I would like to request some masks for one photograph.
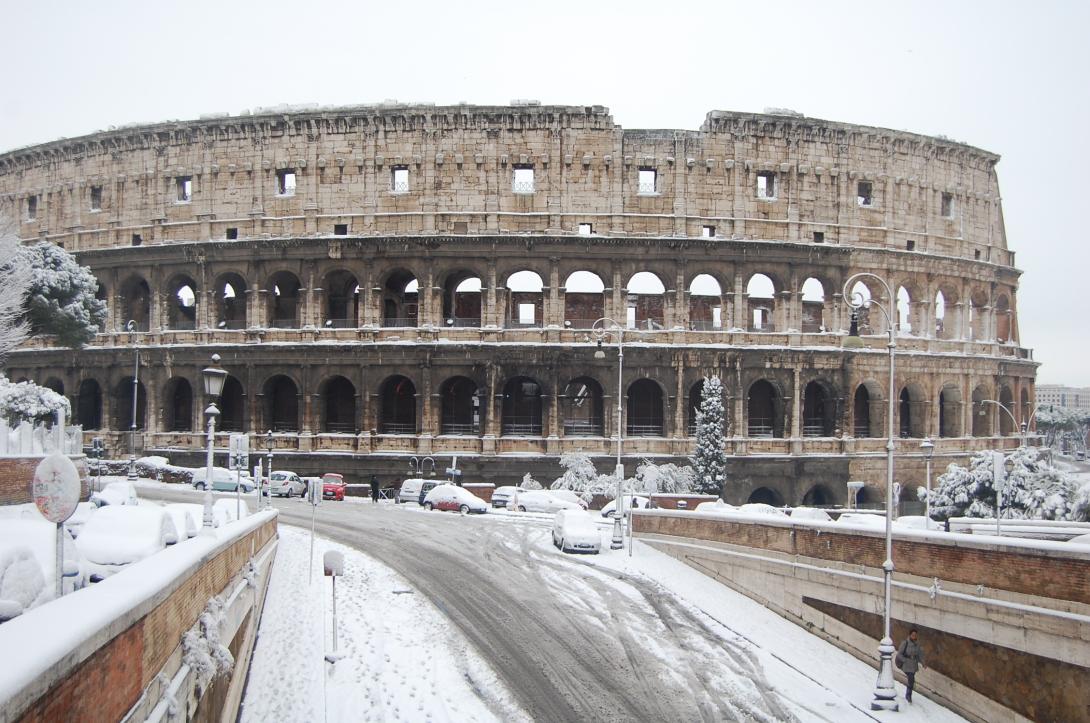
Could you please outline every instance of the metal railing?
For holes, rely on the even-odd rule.
[[[169,330],[177,330],[184,331],[193,330],[196,328],[196,324],[195,320],[187,319],[177,319],[169,322]]]
[[[663,422],[661,419],[640,417],[629,417],[628,423],[626,429],[626,436],[649,436],[654,437],[663,435]]]
[[[472,328],[479,327],[481,323],[480,317],[448,317],[445,322],[446,326],[458,328]]]
[[[356,432],[356,427],[354,422],[326,422],[323,432],[346,434],[344,433],[352,434]]]
[[[507,328],[539,328],[542,326],[542,322],[538,320],[527,322],[520,321],[514,317],[508,320]]]
[[[388,317],[383,319],[382,326],[385,327],[415,327],[417,324],[417,319],[409,317]]]
[[[268,324],[269,328],[282,328],[287,329],[294,328],[298,328],[299,324],[298,320],[294,318],[289,319],[271,319]]]
[[[444,421],[441,426],[440,434],[451,435],[478,435],[480,432],[479,424],[469,423],[462,423],[448,422]]]
[[[272,426],[273,431],[279,433],[294,433],[298,432],[298,424],[295,422],[274,422]]]
[[[570,319],[565,319],[564,327],[572,329],[592,329],[596,319],[586,319],[572,318]]]
[[[502,425],[502,434],[507,435],[517,435],[540,436],[543,428],[540,420],[528,417],[517,417],[513,418],[505,418]]]
[[[825,434],[825,427],[823,423],[818,423],[816,424],[804,424],[802,433],[804,437],[819,437],[832,436]]]
[[[656,182],[643,182],[638,184],[638,194],[645,194],[643,195],[655,194],[657,193],[656,186]]]
[[[355,319],[331,319],[326,320],[324,325],[328,328],[354,328],[358,325]]]
[[[517,181],[512,183],[512,191],[515,193],[522,193],[531,194],[535,192],[535,185],[533,181]]]
[[[408,193],[410,189],[409,188],[409,182],[392,182],[390,189],[391,193]]]
[[[697,331],[713,331],[722,330],[722,323],[718,324],[712,320],[690,320],[690,329]]]
[[[221,320],[216,324],[216,328],[227,330],[241,330],[246,328],[246,319],[233,319],[231,320]]]
[[[584,421],[582,420],[566,420],[563,424],[563,428],[565,436],[603,436],[604,430],[604,426],[601,420]]]
[[[416,434],[416,427],[415,423],[396,422],[382,422],[379,426],[379,430],[381,434],[411,435]]]
[[[754,438],[774,438],[774,432],[771,419],[765,418],[750,418],[748,425],[748,436]]]
[[[760,333],[775,333],[776,331],[774,323],[769,322],[761,326],[763,327],[758,328],[751,324],[748,330],[749,332]]]

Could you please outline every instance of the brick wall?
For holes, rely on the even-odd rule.
[[[36,456],[34,457],[0,457],[0,506],[29,503],[33,502],[30,492],[30,486],[36,467],[44,457]],[[90,492],[88,471],[85,459],[77,456],[74,460],[81,477],[81,500],[87,500]]]

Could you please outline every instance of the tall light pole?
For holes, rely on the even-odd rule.
[[[130,343],[133,347],[134,353],[134,370],[132,394],[132,401],[130,431],[130,456],[127,478],[130,482],[137,480],[136,469],[136,453],[135,437],[137,426],[137,410],[139,377],[139,349],[136,345],[136,320],[129,320],[125,326],[130,336]]]
[[[925,510],[926,528],[930,529],[930,503],[931,481],[931,468],[935,445],[929,437],[923,440],[920,445],[926,456],[926,487]]]
[[[271,506],[271,477],[273,470],[273,454],[274,442],[273,431],[269,429],[265,437],[265,443],[267,451],[267,470],[266,477],[268,481],[266,489],[268,496],[268,506]],[[259,508],[262,502],[261,484],[259,481]],[[307,494],[308,500],[311,495]],[[307,490],[309,494],[309,484]]]
[[[611,318],[603,317],[594,322],[592,330],[597,340],[597,348],[594,354],[594,359],[604,359],[605,355],[602,345],[605,337],[616,335],[618,358],[616,423],[617,436],[615,473],[617,480],[617,490],[615,508],[613,536],[611,542],[611,549],[623,549],[622,514],[622,486],[624,474],[622,460],[623,429],[622,425],[623,409],[622,405],[623,395],[623,327]],[[606,324],[611,325],[607,329]]]
[[[215,424],[216,418],[220,413],[214,402],[220,396],[227,376],[227,371],[219,366],[220,358],[219,354],[213,354],[211,360],[213,364],[202,371],[205,392],[210,401],[205,413],[208,417],[207,446],[207,470],[205,484],[203,519],[201,534],[206,535],[213,534],[214,522],[212,489],[214,478],[213,464]]]
[[[887,282],[873,273],[859,272],[848,278],[844,284],[843,293],[852,309],[852,321],[849,335],[843,342],[846,349],[860,349],[864,345],[858,334],[857,313],[860,308],[877,307],[885,318],[888,332],[889,377],[887,427],[887,469],[885,531],[885,546],[886,558],[883,564],[884,581],[883,637],[879,646],[879,671],[871,706],[872,710],[899,710],[894,685],[892,659],[895,649],[891,635],[891,590],[894,567],[892,556],[892,531],[894,460],[895,443],[894,437],[895,361],[896,341],[892,310],[895,298]],[[853,284],[864,277],[874,279],[884,288],[889,309],[881,304],[853,292]]]

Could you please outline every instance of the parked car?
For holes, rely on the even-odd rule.
[[[627,514],[629,508],[633,503],[637,509],[647,509],[650,503],[650,498],[637,495],[622,495],[622,514]],[[601,511],[601,516],[611,518],[615,516],[616,500],[612,500],[603,507]]]
[[[489,510],[487,503],[466,489],[452,484],[439,484],[430,490],[425,497],[424,507],[429,510],[434,509],[438,510],[457,511],[464,515],[471,513],[485,513]]]
[[[413,501],[419,501],[421,488],[426,480],[419,478],[411,478],[404,480],[395,498],[395,503],[405,503]]]
[[[521,512],[537,512],[553,514],[562,509],[574,509],[583,510],[582,506],[578,504],[552,494],[548,491],[542,490],[519,490],[517,498],[513,498],[509,501],[509,505],[517,501],[517,510]]]
[[[560,498],[574,503],[578,505],[584,510],[588,509],[588,503],[581,497],[572,490],[547,490],[548,493]]]
[[[855,513],[842,513],[837,520],[837,524],[841,524],[874,529],[879,528],[885,529],[885,515],[879,514]]]
[[[1078,450],[1075,454],[1075,459],[1083,462],[1086,458],[1086,453],[1082,450]]]
[[[245,493],[252,492],[255,488],[254,482],[248,475],[240,474],[226,468],[214,467],[211,489],[215,491],[222,491],[235,492],[241,482],[241,491]],[[195,470],[192,477],[195,490],[206,490],[207,468],[202,467]]]
[[[711,501],[701,502],[696,507],[694,511],[706,513],[725,513],[738,511],[736,506],[726,503],[722,498]]]
[[[900,527],[914,529],[938,531],[945,531],[945,524],[932,520],[928,520],[924,515],[904,515],[893,520],[893,524]]]
[[[341,474],[335,473],[325,473],[322,478],[322,498],[327,499],[343,501],[345,497],[345,493],[347,486]]]
[[[296,473],[289,471],[274,471],[270,476],[270,493],[275,496],[281,496],[290,498],[296,495],[303,496],[306,490],[306,484]]]
[[[162,507],[154,506],[111,505],[101,508],[92,515],[84,525],[76,542],[77,548],[87,561],[91,582],[98,582],[118,572],[125,567],[148,557],[178,541],[179,536],[169,512]]]
[[[446,481],[439,479],[431,479],[429,480],[425,480],[421,486],[420,492],[417,501],[419,505],[423,506],[427,495],[430,491],[439,486],[447,483]]]
[[[170,514],[179,538],[179,541],[196,536],[203,523],[203,507],[199,517],[194,517],[191,509],[187,506],[181,506],[177,504],[167,504],[162,507]]]
[[[502,509],[506,508],[508,502],[518,487],[513,485],[499,486],[493,491],[492,500],[492,507]]]
[[[112,482],[105,485],[102,490],[96,492],[91,495],[90,501],[97,506],[118,505],[136,505],[140,503],[133,483],[127,482]]]
[[[743,514],[751,514],[775,516],[786,517],[787,513],[784,509],[763,503],[747,503],[739,506],[738,511]]]
[[[586,510],[578,509],[563,509],[556,513],[552,530],[553,544],[563,552],[582,552],[596,554],[600,552],[601,544],[601,532],[591,516]]]
[[[824,509],[802,506],[791,509],[790,516],[793,519],[800,519],[822,521],[832,521],[831,517]]]
[[[249,511],[248,506],[245,500],[228,498],[216,499],[213,509],[213,515],[221,515],[228,522],[233,522],[239,519],[249,516]]]

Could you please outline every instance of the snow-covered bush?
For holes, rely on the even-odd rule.
[[[1039,409],[1036,415],[1037,429],[1044,435],[1046,446],[1056,448],[1061,447],[1081,449],[1085,447],[1085,441],[1090,423],[1090,414],[1084,411],[1061,408],[1057,409]]]
[[[646,459],[639,464],[636,473],[636,485],[637,491],[650,495],[655,493],[682,494],[690,492],[694,485],[694,472],[692,467],[679,467],[672,463],[658,465]]]
[[[29,381],[16,383],[11,382],[6,376],[0,374],[0,417],[13,426],[19,422],[52,417],[58,409],[64,409],[66,416],[70,416],[70,404],[66,398],[50,389],[39,386]]]
[[[523,478],[519,488],[523,490],[542,490],[543,488],[540,482],[533,478],[532,473],[526,473]]]
[[[1090,522],[1090,482],[1080,487],[1076,492],[1071,501],[1070,508],[1070,519],[1077,521]]]
[[[696,489],[702,493],[719,495],[726,480],[726,467],[723,390],[722,383],[718,376],[705,377],[702,386],[699,406],[696,413],[696,447],[690,460],[692,465]]]
[[[6,260],[0,267],[0,271],[3,275],[3,282],[0,286],[0,364],[8,353],[25,339],[29,331],[29,325],[25,322],[24,305],[26,296],[30,283],[30,271],[25,259],[19,252],[20,246],[19,240],[12,230],[13,224],[6,222],[0,222],[0,260]]]
[[[88,267],[81,266],[71,254],[54,244],[42,242],[20,248],[22,258],[30,268],[30,282],[25,301],[25,310],[33,333],[53,334],[62,345],[80,347],[92,339],[106,319],[106,303],[96,298],[99,283]]]
[[[593,463],[587,454],[580,452],[569,452],[562,455],[559,462],[566,471],[549,486],[553,490],[571,490],[589,502],[596,492],[598,475]]]
[[[1001,469],[1002,513],[1004,517],[1019,519],[1071,519],[1087,513],[1076,511],[1078,490],[1069,476],[1042,463],[1037,448],[1029,447],[1015,450],[1005,457],[1014,463],[1010,474]],[[952,463],[939,478],[939,486],[932,491],[931,507],[937,518],[961,517],[994,517],[996,513],[996,492],[993,476],[993,452],[983,451],[973,455],[967,469]]]

